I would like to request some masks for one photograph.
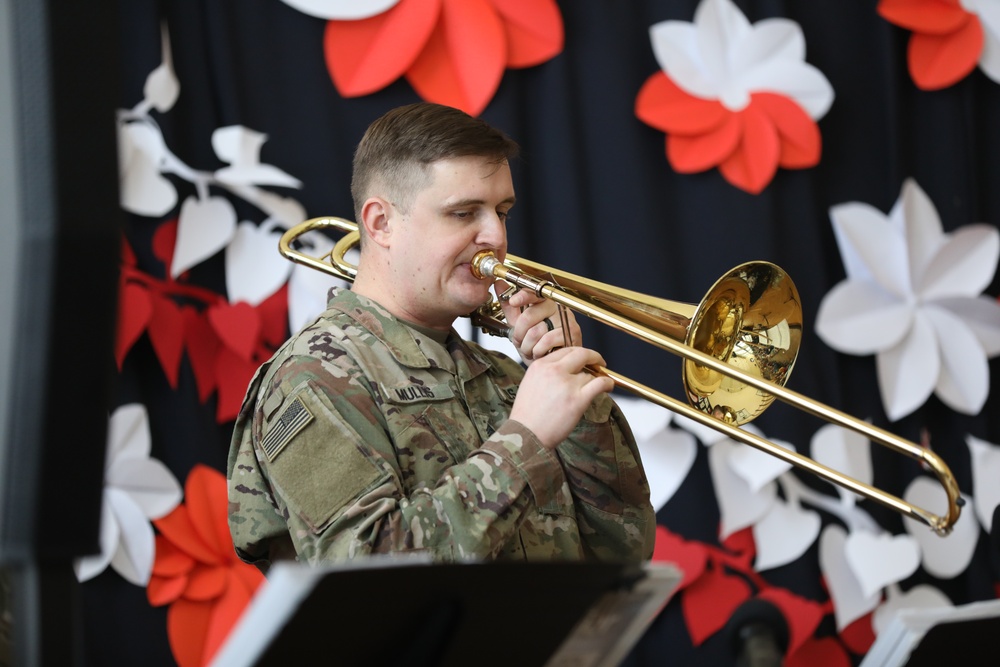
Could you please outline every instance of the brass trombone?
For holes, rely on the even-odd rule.
[[[684,358],[683,379],[690,405],[603,367],[587,369],[612,378],[617,386],[787,462],[929,526],[939,535],[948,535],[958,518],[963,500],[952,472],[937,454],[917,444],[786,388],[802,335],[802,317],[798,293],[791,279],[779,267],[765,261],[742,264],[721,277],[697,306],[658,298],[607,285],[510,255],[502,262],[485,250],[473,259],[473,272],[477,277],[501,279]],[[777,398],[824,420],[855,432],[917,461],[934,473],[947,495],[947,512],[940,516],[738,427],[756,417]],[[344,257],[360,240],[357,224],[341,217],[311,218],[288,230],[279,241],[279,253],[291,260],[353,283],[357,268]],[[310,231],[334,229],[344,234],[327,254],[317,258],[292,248],[292,243]],[[487,333],[502,335],[505,328],[499,303],[494,299],[469,316]]]

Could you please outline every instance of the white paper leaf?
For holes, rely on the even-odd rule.
[[[178,481],[163,463],[154,459],[121,459],[113,461],[107,475],[107,482],[111,487],[127,494],[133,504],[139,507],[147,518],[156,519],[166,515],[178,505],[184,493]]]
[[[153,108],[162,113],[169,111],[173,106],[179,94],[180,86],[171,65],[165,62],[150,73],[146,80],[143,93],[145,100],[149,102]]]
[[[877,594],[888,585],[898,582],[913,574],[920,565],[920,554],[919,545],[912,537],[905,535],[875,534],[865,531],[856,531],[848,536],[845,545],[845,554],[849,565],[865,596],[872,596]]]
[[[821,519],[817,513],[803,508],[797,504],[789,504],[778,498],[773,504],[769,512],[759,521],[753,525],[754,542],[758,546],[755,561],[755,570],[762,571],[791,563],[803,555],[818,537],[821,526]]]
[[[215,171],[215,176],[220,182],[236,184],[253,184],[292,187],[301,187],[301,182],[274,166],[260,163],[260,150],[267,137],[263,134],[241,126],[230,126],[216,129],[212,136],[212,145],[219,159],[232,165]]]
[[[868,485],[872,485],[873,473],[870,441],[861,434],[834,424],[826,424],[818,429],[811,441],[811,452],[814,459],[820,463]],[[842,499],[852,504],[860,498],[857,494],[839,485],[834,485]]]
[[[697,456],[697,445],[694,438],[691,434],[681,430],[668,428],[637,442],[650,488],[651,503],[657,511],[665,505],[680,487],[690,470]]]
[[[241,222],[238,226],[235,234],[225,251],[225,273],[228,299],[231,303],[246,302],[255,307],[273,294],[287,281],[293,267],[292,263],[278,253],[278,244],[283,232],[269,230],[249,222]]]
[[[102,496],[102,501],[99,539],[100,553],[74,559],[74,570],[78,580],[82,582],[87,581],[103,572],[110,563],[120,538],[120,529],[107,497],[108,491],[106,488]]]
[[[130,123],[119,127],[120,206],[129,212],[150,217],[158,217],[167,213],[176,205],[177,193],[173,184],[160,173],[161,154],[157,154],[157,150],[163,148],[162,144],[150,139],[149,135],[154,131],[144,125],[136,123]]]
[[[354,20],[366,18],[379,14],[396,5],[401,0],[281,0],[286,4],[306,14],[320,18],[332,20]]]
[[[176,244],[171,269],[171,276],[175,278],[187,270],[216,254],[230,243],[236,231],[236,213],[231,203],[225,198],[215,196],[202,200],[190,195],[184,202],[179,215]]]
[[[973,490],[976,503],[976,513],[983,528],[990,533],[995,529],[1000,530],[1000,527],[992,527],[992,518],[994,510],[1000,503],[1000,446],[983,440],[971,435],[966,435],[966,442],[970,452],[973,481]]]
[[[953,578],[965,571],[971,561],[980,537],[980,528],[975,516],[975,505],[972,498],[964,496],[966,503],[949,536],[941,537],[924,523],[904,517],[904,527],[908,533],[920,545],[923,569],[933,576],[943,579]],[[943,488],[933,477],[921,476],[914,479],[907,488],[903,495],[905,501],[942,516],[947,513],[947,497]]]
[[[820,536],[819,562],[833,602],[837,630],[841,631],[854,621],[876,608],[881,597],[878,593],[866,595],[847,560],[846,549],[848,535],[842,527],[832,524],[825,528]]]
[[[791,464],[752,446],[743,443],[736,447],[729,458],[729,464],[734,473],[735,473],[746,482],[752,492],[756,493],[767,484],[771,483],[779,476],[791,468]],[[789,443],[773,439],[770,440],[778,446],[790,451],[795,451],[794,447]]]
[[[733,471],[729,461],[737,448],[744,446],[729,439],[713,444],[709,451],[709,464],[712,475],[714,489],[721,516],[720,539],[724,539],[733,533],[757,522],[769,511],[775,499],[777,490],[775,482],[769,483],[756,492],[752,490],[747,482]]]
[[[120,540],[111,560],[111,565],[123,578],[136,585],[145,586],[149,580],[155,553],[155,536],[151,525],[139,506],[124,492],[114,489],[109,489],[110,506],[121,529]]]
[[[941,363],[936,334],[927,319],[918,312],[910,331],[900,344],[878,355],[876,359],[877,374],[881,396],[888,417],[894,421],[912,412],[927,400],[938,380]]]

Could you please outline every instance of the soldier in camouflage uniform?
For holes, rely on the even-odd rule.
[[[230,529],[240,558],[264,568],[278,558],[325,564],[380,553],[422,552],[439,561],[537,559],[634,561],[651,557],[655,520],[637,447],[623,416],[608,394],[614,382],[585,372],[585,365],[605,364],[598,352],[576,345],[566,347],[555,304],[522,290],[503,303],[513,342],[525,365],[458,337],[452,322],[488,300],[490,284],[471,275],[470,260],[477,251],[490,248],[502,259],[506,252],[506,217],[515,200],[508,161],[517,154],[517,145],[496,129],[455,109],[422,103],[391,111],[371,125],[356,152],[352,188],[362,239],[358,275],[351,290],[334,289],[324,314],[288,341],[255,375],[237,421],[228,463]],[[575,344],[582,336],[572,313],[566,320]]]

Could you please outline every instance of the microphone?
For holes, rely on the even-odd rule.
[[[729,620],[724,630],[729,637],[729,642],[736,656],[736,667],[781,667],[788,644],[788,625],[781,611],[773,604],[763,599],[753,598],[740,605]]]

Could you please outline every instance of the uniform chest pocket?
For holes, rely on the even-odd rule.
[[[379,385],[384,401],[384,411],[393,439],[403,481],[408,490],[421,486],[433,486],[446,469],[465,460],[469,454],[479,443],[477,432],[466,411],[465,405],[451,385],[417,381],[392,385],[384,383]]]

